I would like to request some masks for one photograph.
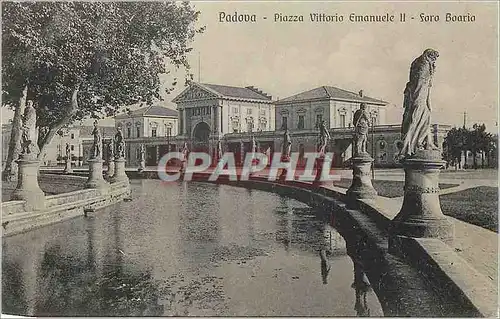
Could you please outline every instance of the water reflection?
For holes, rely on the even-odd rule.
[[[365,317],[370,316],[370,310],[368,306],[367,299],[367,293],[371,290],[371,286],[366,275],[363,270],[362,264],[353,260],[354,266],[354,281],[351,286],[355,291],[355,296],[356,300],[354,308],[356,311],[358,316]]]
[[[301,203],[272,194],[223,186],[179,183],[161,187],[154,180],[133,184],[134,201],[119,204],[86,218],[80,218],[4,239],[2,282],[2,307],[6,313],[41,316],[232,316],[240,315],[301,316],[354,316],[352,304],[356,303],[358,315],[370,313],[361,309],[370,305],[370,294],[356,284],[356,297],[352,294],[350,277],[351,263],[346,254],[346,243],[337,231],[316,211]],[[344,302],[331,303],[331,298],[336,295]]]

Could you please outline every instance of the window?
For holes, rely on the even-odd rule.
[[[321,114],[317,114],[316,117],[316,128],[319,128],[323,120],[323,115]]]
[[[127,129],[127,137],[130,138],[131,136],[131,129],[129,126]]]
[[[167,127],[167,136],[171,136],[172,134],[172,128],[171,127]]]
[[[232,110],[233,115],[234,114],[238,114],[239,112],[239,111],[238,107],[233,107]]]
[[[71,151],[74,151],[74,145],[71,145],[70,147]]]
[[[340,117],[340,126],[343,128],[347,127],[346,126],[346,116],[345,114],[341,114]]]
[[[74,139],[75,135],[74,137],[74,133],[71,134],[71,139]]]
[[[267,121],[265,119],[261,119],[260,124],[260,131],[265,131],[267,128]]]
[[[260,113],[261,116],[266,116],[266,110],[261,110]]]
[[[304,115],[299,115],[298,118],[298,129],[304,129]]]
[[[157,128],[152,128],[151,133],[151,137],[157,137]]]
[[[253,113],[253,109],[249,108],[247,108],[247,115],[251,115]]]
[[[282,119],[282,129],[287,129],[288,125],[287,121],[287,117],[285,116],[283,116]]]
[[[136,127],[136,133],[137,137],[140,137],[140,127]]]

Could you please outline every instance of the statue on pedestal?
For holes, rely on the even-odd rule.
[[[403,142],[403,147],[400,152],[400,157],[411,157],[418,150],[436,150],[437,148],[434,144],[430,128],[431,120],[431,114],[430,93],[432,85],[432,80],[435,70],[435,62],[439,56],[438,52],[432,49],[426,49],[423,54],[414,60],[411,65],[409,77],[404,93],[404,104],[403,102],[404,111],[401,131]]]
[[[291,146],[292,144],[290,136],[288,129],[285,128],[285,131],[283,136],[283,140],[282,151],[281,156],[282,160],[286,160],[290,159],[291,153]]]
[[[23,117],[21,129],[22,133],[21,138],[21,154],[23,158],[30,158],[34,159],[38,156],[39,150],[37,143],[36,136],[36,111],[31,100],[26,101],[26,106]]]
[[[102,138],[101,133],[98,127],[97,126],[97,121],[94,121],[94,127],[92,132],[93,138],[93,144],[91,150],[91,159],[100,159],[102,156]]]
[[[321,154],[319,155],[324,156],[326,151],[326,147],[330,138],[330,135],[326,126],[326,122],[324,120],[321,122],[320,129],[320,134],[318,140],[317,151]]]
[[[117,132],[114,137],[115,151],[115,158],[119,159],[120,158],[124,158],[125,156],[124,150],[125,148],[125,144],[121,128],[117,128]]]
[[[367,142],[368,136],[367,138],[369,127],[369,119],[368,115],[366,111],[366,103],[361,103],[360,109],[355,112],[353,122],[354,126],[353,145],[353,157],[357,157],[361,155],[367,154]]]

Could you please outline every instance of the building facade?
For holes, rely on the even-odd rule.
[[[179,133],[180,137],[191,142],[196,148],[208,150],[211,141],[216,140],[229,133],[239,133],[244,132],[249,133],[265,131],[273,131],[275,127],[275,110],[272,97],[252,86],[244,87],[238,87],[191,82],[189,86],[173,100],[179,112]]]
[[[158,105],[153,105],[146,107],[115,116],[115,127],[121,129],[125,139],[125,148],[126,166],[133,166],[138,165],[140,153],[139,152],[141,143],[146,145],[146,165],[151,166],[156,165],[159,158],[170,150],[175,150],[175,138],[178,134],[179,123],[178,118],[178,112],[172,109]]]
[[[330,86],[323,86],[282,99],[275,102],[276,108],[276,127],[282,130],[286,127],[290,132],[297,131],[306,131],[317,130],[319,124],[324,120],[328,128],[344,128],[353,126],[353,119],[355,111],[359,109],[361,103],[366,103],[366,110],[372,122],[376,125],[385,125],[385,114],[387,102],[362,95],[364,94],[361,90],[358,94],[338,88]]]

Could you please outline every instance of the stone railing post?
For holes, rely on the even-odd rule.
[[[89,166],[89,176],[87,181],[84,188],[102,189],[106,189],[110,185],[103,179],[103,160],[100,158],[93,158],[88,160]]]
[[[109,180],[114,175],[115,169],[115,163],[113,158],[108,158],[107,162],[107,166],[108,168],[106,172],[106,176]]]
[[[114,162],[115,170],[113,177],[111,179],[111,183],[122,182],[129,182],[129,178],[126,174],[125,167],[125,163],[126,161],[124,157],[117,157],[119,158],[115,158]]]
[[[20,155],[19,159],[15,162],[18,164],[18,182],[16,187],[11,196],[11,200],[21,200],[25,201],[25,211],[40,210],[45,208],[45,195],[38,183],[39,160],[33,157],[29,156]]]
[[[404,198],[401,210],[391,223],[389,241],[389,250],[393,252],[398,252],[401,247],[401,242],[405,237],[418,238],[434,238],[449,242],[454,239],[454,228],[453,224],[442,212],[439,197],[439,173],[445,162],[441,160],[441,152],[438,150],[419,150],[412,158],[403,160],[402,162],[405,172]]]
[[[372,184],[371,177],[371,165],[374,160],[368,153],[362,153],[351,159],[352,163],[353,175],[352,183],[350,187],[346,193],[351,203],[357,199],[372,199],[376,197],[377,193]]]

